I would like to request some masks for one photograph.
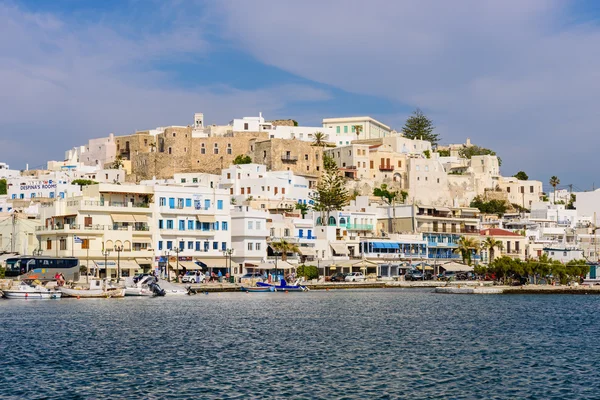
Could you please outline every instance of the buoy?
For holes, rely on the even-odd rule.
[[[25,293],[25,298],[29,297],[28,296],[28,293]]]
[[[80,299],[80,296],[78,294],[77,299]]]
[[[285,292],[287,295],[289,293],[287,289]]]

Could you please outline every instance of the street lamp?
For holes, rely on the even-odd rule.
[[[166,271],[166,275],[167,281],[170,281],[169,264],[169,260],[170,252],[167,248],[164,253],[166,258],[166,265],[165,267]]]
[[[108,249],[102,251],[102,255],[104,256],[105,262],[104,264],[107,277],[108,277],[108,270],[107,257],[109,256],[110,252],[111,251],[107,250]],[[98,270],[98,278],[99,276],[99,268]]]
[[[233,249],[227,248],[229,249],[223,250],[223,255],[226,259],[226,266],[227,272],[231,277],[231,258],[233,253]],[[227,260],[229,260],[229,264],[227,264]]]
[[[120,281],[121,274],[120,265],[120,254],[123,250],[123,246],[117,246],[113,249],[117,252],[118,256],[118,260],[117,265],[118,268],[117,273],[117,283],[121,282]]]
[[[38,257],[42,255],[43,251],[41,248],[39,248],[34,250],[33,249],[33,254],[34,256],[38,256]]]
[[[179,246],[172,250],[175,252],[176,256],[176,264],[177,274],[176,279],[179,284],[179,254],[182,250]]]

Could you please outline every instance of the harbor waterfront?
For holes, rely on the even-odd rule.
[[[98,398],[203,398],[207,399],[260,398],[394,398],[431,399],[598,398],[594,383],[600,378],[595,347],[600,328],[599,296],[452,296],[436,294],[432,289],[396,290],[364,290],[312,291],[296,295],[225,293],[179,297],[33,301],[0,301],[0,330],[4,349],[1,360],[0,397],[4,399],[40,398],[61,399]]]

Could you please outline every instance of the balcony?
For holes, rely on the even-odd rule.
[[[369,231],[372,231],[373,229],[373,225],[365,224],[347,224],[346,227],[347,230]]]
[[[102,209],[113,208],[119,209],[130,208],[149,209],[150,204],[145,202],[135,203],[128,202],[106,201],[97,201],[84,200],[80,201],[72,201],[68,202],[68,206],[81,206],[81,211],[90,211]]]
[[[389,172],[394,171],[394,166],[390,165],[380,165],[379,168],[380,171],[385,171]]]
[[[298,158],[297,156],[293,156],[287,153],[283,153],[285,154],[282,154],[281,159],[284,162],[297,162]]]

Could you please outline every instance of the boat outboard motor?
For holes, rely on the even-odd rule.
[[[166,295],[166,291],[159,286],[156,282],[151,282],[153,283],[149,283],[148,287],[151,289],[154,295],[155,296],[164,296]]]

